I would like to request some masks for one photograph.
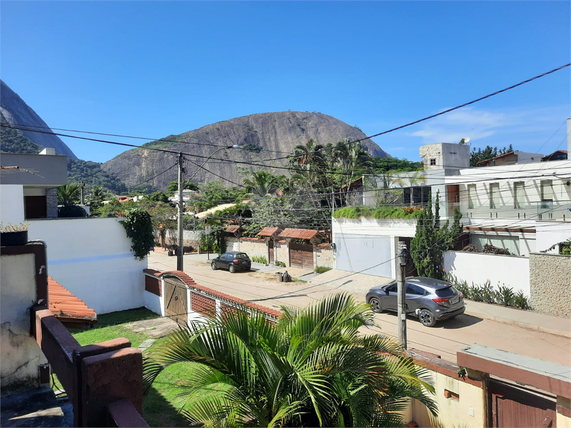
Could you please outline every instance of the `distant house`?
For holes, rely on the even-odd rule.
[[[478,166],[494,166],[509,165],[529,163],[536,162],[540,162],[543,155],[538,153],[533,153],[518,151],[512,151],[507,153],[488,159],[478,162]]]
[[[568,151],[566,150],[558,150],[548,155],[541,158],[542,163],[543,162],[548,161],[563,160],[567,160],[568,158]]]

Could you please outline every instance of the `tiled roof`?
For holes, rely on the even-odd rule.
[[[320,232],[316,230],[302,229],[297,229],[287,228],[279,234],[279,237],[284,238],[308,239],[310,239],[314,237]]]
[[[263,229],[257,234],[257,236],[266,237],[274,236],[282,231],[283,230],[278,227],[267,227]]]
[[[94,310],[90,308],[80,299],[74,295],[60,284],[54,280],[51,276],[48,276],[48,288],[49,310],[66,326],[81,324],[91,324],[97,322],[97,316]]]
[[[241,226],[237,225],[230,225],[226,228],[226,232],[233,233],[235,233],[241,230]]]

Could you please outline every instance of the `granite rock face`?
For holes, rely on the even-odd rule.
[[[0,121],[11,124],[24,125],[36,128],[49,132],[52,132],[48,126],[33,109],[26,104],[7,84],[0,80]],[[49,147],[55,149],[56,153],[65,155],[72,159],[78,159],[72,151],[58,136],[49,134],[29,131],[24,130],[23,133],[25,137],[43,148]]]
[[[128,185],[135,185],[147,181],[156,188],[165,189],[170,181],[177,179],[177,169],[173,168],[160,176],[152,178],[176,163],[176,153],[181,152],[187,157],[185,178],[197,183],[219,180],[230,186],[242,183],[245,172],[263,169],[278,175],[289,175],[286,167],[287,157],[297,145],[305,145],[311,138],[318,144],[324,145],[337,142],[346,138],[352,141],[366,138],[362,131],[333,117],[319,113],[289,111],[283,112],[254,114],[216,123],[178,135],[171,136],[146,145],[140,148],[127,151],[102,165],[105,171],[116,176]],[[391,157],[370,139],[365,139],[362,143],[373,157]],[[221,150],[210,159],[209,157],[218,147],[238,145],[242,148]],[[149,150],[149,146],[174,151],[173,154]],[[204,163],[204,168],[199,167]]]

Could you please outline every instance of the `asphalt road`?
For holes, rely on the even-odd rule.
[[[571,338],[526,328],[480,317],[464,314],[452,320],[437,323],[435,327],[429,328],[422,326],[413,316],[407,319],[407,344],[409,349],[414,348],[439,355],[445,360],[456,364],[456,352],[472,344],[478,344],[561,364],[571,366]],[[240,272],[233,274],[222,270],[212,271],[208,262],[199,257],[185,256],[185,272],[201,285],[271,308],[279,309],[281,305],[302,307],[314,302],[331,293],[342,290],[351,292],[358,300],[364,300],[364,290],[344,290],[343,284],[350,280],[317,284],[302,282],[282,283],[276,281],[274,272]],[[379,333],[397,337],[397,314],[383,313],[375,316],[377,325],[362,333]],[[163,253],[156,252],[149,255],[149,267],[162,271],[176,269],[176,257],[168,257]],[[294,278],[304,272],[298,271],[295,275],[290,271]]]

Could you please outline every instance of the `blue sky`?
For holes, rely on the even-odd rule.
[[[415,2],[140,2],[2,1],[0,7],[1,78],[52,127],[159,138],[192,130],[211,123],[255,113],[295,110],[323,112],[362,129],[368,136],[458,105],[571,62],[571,2]],[[437,142],[456,142],[468,136],[472,147],[513,145],[518,150],[545,153],[567,148],[565,119],[571,115],[571,68],[566,69],[454,113],[373,139],[379,146],[395,157],[418,161],[419,145]],[[79,158],[103,162],[124,151],[118,147],[63,138]],[[134,142],[112,137],[114,141]]]

